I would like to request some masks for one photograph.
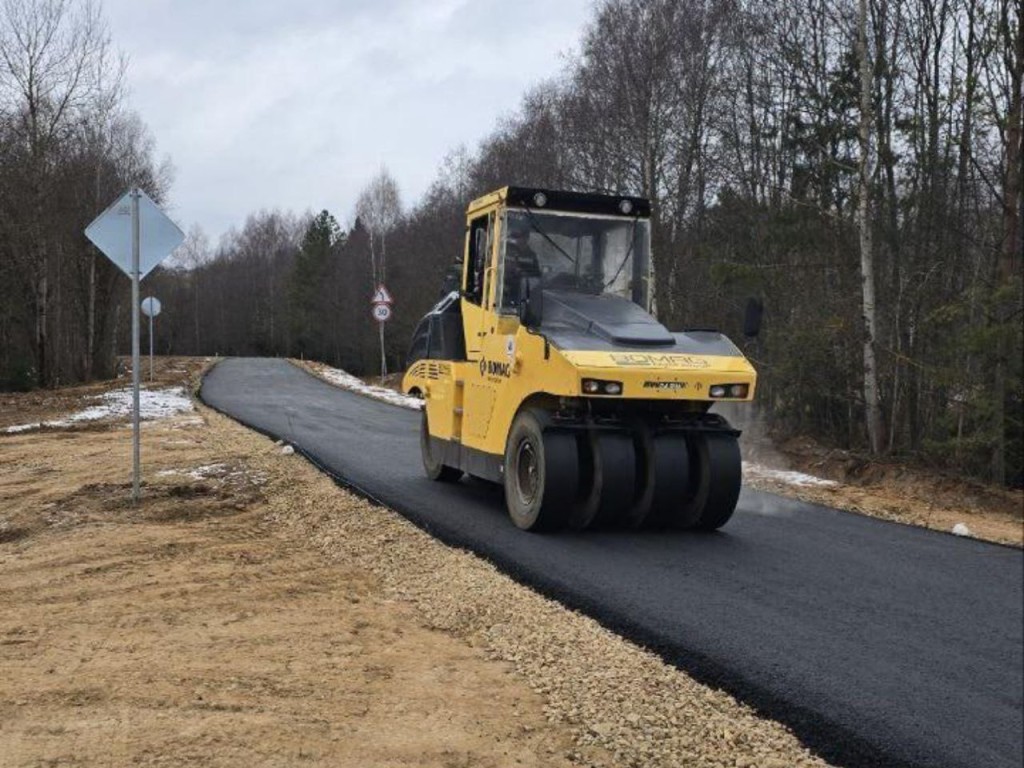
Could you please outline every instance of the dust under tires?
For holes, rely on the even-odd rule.
[[[425,472],[429,479],[442,482],[456,482],[462,477],[463,471],[458,468],[443,464],[441,457],[435,455],[432,448],[426,411],[424,407],[422,414],[420,436],[421,457]]]
[[[513,422],[506,444],[503,472],[506,504],[510,517],[517,527],[530,531],[548,531],[562,528],[568,521],[568,516],[577,500],[580,466],[576,438],[573,434],[556,430],[544,430],[550,424],[546,413],[540,410],[528,409],[519,413]]]

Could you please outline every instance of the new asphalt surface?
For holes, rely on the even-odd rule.
[[[507,518],[499,488],[469,479],[452,486],[428,481],[421,470],[418,436],[420,414],[334,388],[282,360],[230,359],[219,363],[205,378],[200,395],[207,404],[263,432],[286,440],[338,479],[399,512],[444,541],[472,549],[515,577],[657,652],[698,679],[727,690],[765,714],[787,723],[810,748],[832,762],[852,766],[904,765],[1019,768],[1024,762],[1024,555],[1018,550],[887,522],[745,490],[733,521],[717,534],[597,532],[545,535],[522,533]]]

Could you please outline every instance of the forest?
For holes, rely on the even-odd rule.
[[[388,370],[401,370],[412,327],[434,302],[462,247],[467,202],[507,184],[640,195],[651,200],[657,313],[669,329],[715,326],[739,340],[745,299],[757,296],[765,307],[763,333],[743,347],[759,371],[758,411],[776,436],[806,435],[828,445],[911,459],[938,468],[1016,487],[1024,483],[1024,324],[1021,271],[1024,20],[1019,0],[601,0],[594,5],[576,50],[476,147],[452,147],[426,194],[407,204],[387,167],[369,181],[349,211],[256,211],[215,245],[193,228],[172,264],[147,278],[143,291],[163,301],[155,342],[159,354],[292,356],[315,359],[365,376],[380,372],[380,344],[368,302],[376,284],[384,281],[395,298],[395,314],[384,330]],[[81,235],[85,225],[129,185],[139,185],[158,201],[171,194],[171,172],[154,159],[151,136],[122,96],[125,64],[115,53],[98,8],[91,3],[0,1],[0,388],[46,387],[114,375],[117,355],[129,351],[129,284]]]

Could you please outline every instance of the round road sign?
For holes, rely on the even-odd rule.
[[[375,303],[372,308],[372,316],[379,322],[385,322],[390,319],[392,312],[391,307],[385,303]]]
[[[141,309],[144,314],[149,317],[155,317],[160,314],[161,308],[161,302],[156,298],[151,296],[144,299],[141,303]]]

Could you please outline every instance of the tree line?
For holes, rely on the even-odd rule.
[[[113,46],[100,6],[90,0],[0,0],[0,387],[51,386],[113,375],[121,327],[131,323],[125,307],[128,299],[122,274],[91,246],[82,234],[89,222],[130,185],[140,186],[158,201],[168,192],[171,168],[154,160],[153,140],[143,122],[127,107],[123,85],[126,63]]]
[[[536,85],[477,148],[453,148],[424,197],[405,209],[386,169],[366,187],[344,230],[330,213],[257,212],[214,249],[193,231],[179,265],[146,281],[165,303],[156,341],[165,353],[306,355],[365,375],[378,370],[380,348],[368,302],[374,283],[384,276],[398,303],[385,340],[391,369],[400,367],[413,325],[433,302],[461,246],[467,201],[505,184],[638,194],[652,199],[656,305],[659,318],[671,328],[715,326],[739,338],[743,300],[760,297],[766,309],[764,334],[745,348],[760,372],[758,406],[777,435],[807,434],[831,444],[905,456],[980,477],[1020,485],[1024,460],[1022,432],[1021,157],[1024,24],[1017,0],[601,0],[592,10],[576,54],[550,80]]]

